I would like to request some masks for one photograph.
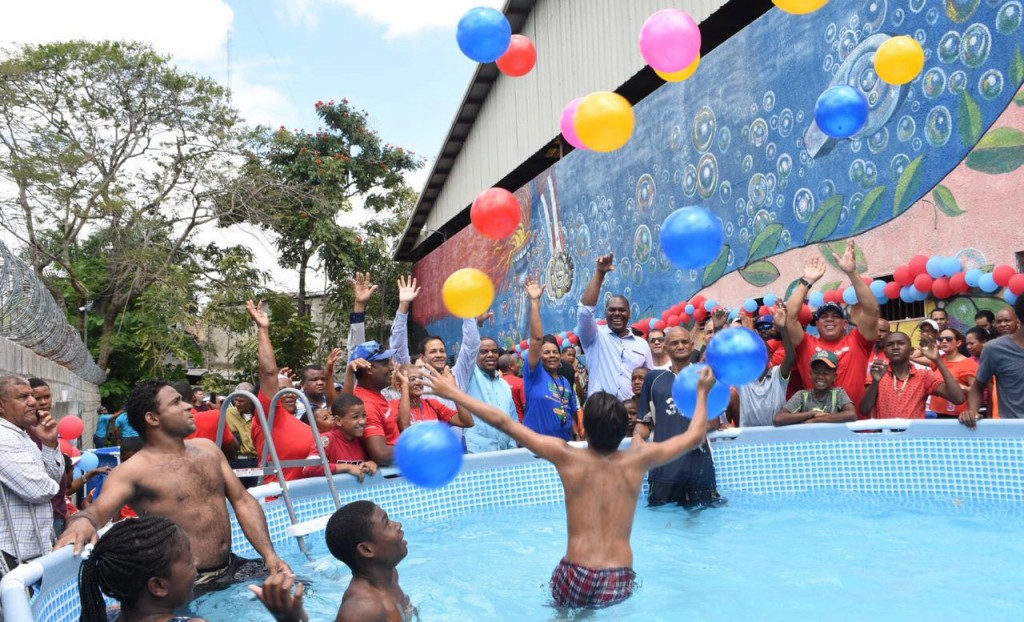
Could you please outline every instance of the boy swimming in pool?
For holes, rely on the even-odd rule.
[[[615,396],[602,392],[590,396],[584,408],[583,423],[589,445],[584,448],[576,448],[560,438],[538,434],[495,408],[469,396],[457,388],[450,372],[424,371],[424,383],[430,385],[437,396],[451,399],[556,467],[564,487],[568,529],[567,552],[552,574],[550,585],[556,605],[576,608],[610,606],[626,599],[633,593],[636,584],[630,540],[631,530],[644,475],[649,469],[669,462],[700,444],[705,437],[707,394],[716,382],[710,368],[704,368],[699,379],[697,405],[690,426],[685,433],[662,442],[635,441],[631,447],[623,451],[617,450],[628,426],[626,409]]]

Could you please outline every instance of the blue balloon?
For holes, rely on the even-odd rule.
[[[916,286],[910,286],[913,302],[921,302],[925,300],[930,296],[930,292],[923,292],[917,289]]]
[[[905,286],[901,288],[900,294],[900,298],[903,302],[910,303],[916,300],[914,288],[911,286]]]
[[[1016,303],[1018,296],[1014,294],[1009,288],[1005,288],[1003,292],[1003,298],[1008,304],[1013,305]]]
[[[691,304],[687,304],[684,310],[686,314],[692,316],[695,312],[695,307]]]
[[[965,282],[972,287],[979,287],[980,283],[980,279],[984,273],[980,269],[974,268],[969,270],[965,274]]]
[[[479,63],[489,63],[498,60],[508,49],[512,34],[510,25],[504,14],[498,10],[486,7],[478,7],[470,10],[462,17],[458,23],[456,36],[459,48],[469,58]]]
[[[879,280],[873,280],[870,286],[870,289],[877,299],[881,300],[882,298],[886,298],[885,293],[886,282]]]
[[[710,299],[705,301],[704,308],[709,313],[713,312],[717,305],[717,301]]]
[[[815,106],[815,122],[824,133],[833,138],[847,138],[857,133],[864,125],[867,120],[869,112],[869,105],[865,96],[857,89],[849,85],[839,85],[828,89],[819,96]]]
[[[714,261],[720,254],[724,238],[722,221],[710,211],[701,207],[691,206],[678,209],[669,215],[664,222],[660,235],[660,240],[662,251],[674,266],[683,269],[694,269],[706,266]]]
[[[768,294],[763,297],[763,304],[769,307],[773,307],[778,301],[779,297],[773,294]]]
[[[683,416],[692,417],[696,408],[697,398],[697,388],[700,372],[706,365],[702,363],[694,363],[686,367],[677,375],[672,387],[672,394],[675,407]],[[728,406],[731,394],[730,387],[719,379],[709,393],[707,407],[708,419],[718,418]]]
[[[735,308],[730,310],[729,315],[729,320],[731,321],[736,319],[740,317],[740,310],[739,308]]]
[[[763,374],[768,361],[768,354],[765,342],[755,331],[745,327],[731,327],[717,333],[707,346],[706,357],[707,362],[712,368],[718,381],[728,385],[739,386],[755,381]]]
[[[757,302],[753,299],[746,299],[743,304],[743,309],[749,313],[754,313],[759,309]]]
[[[945,258],[937,256],[933,256],[927,260],[926,267],[927,272],[934,280],[944,275]]]
[[[94,452],[89,451],[82,453],[81,458],[75,466],[83,472],[87,472],[97,468],[99,465],[99,457]]]
[[[851,305],[857,304],[858,300],[856,291],[852,286],[848,286],[843,292],[843,299],[846,304]]]
[[[944,270],[945,276],[952,277],[961,271],[961,265],[958,257],[953,256],[945,258],[944,263]]]
[[[403,476],[412,483],[425,488],[438,488],[444,486],[454,479],[459,472],[463,462],[462,444],[460,439],[448,424],[435,421],[414,424],[403,431],[395,447],[394,453],[395,461]]]
[[[816,308],[824,305],[824,293],[820,291],[813,291],[809,296],[808,301],[811,306]]]
[[[999,287],[994,280],[993,273],[983,273],[979,280],[978,287],[987,293],[994,293]]]

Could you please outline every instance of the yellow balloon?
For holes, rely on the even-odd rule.
[[[600,152],[609,152],[619,149],[629,141],[635,126],[635,117],[631,104],[623,97],[614,92],[594,92],[586,97],[578,105],[574,118],[574,127],[579,138],[590,149]]]
[[[494,287],[492,281],[483,271],[473,268],[463,268],[451,274],[443,285],[442,293],[443,301],[450,312],[454,315],[461,318],[474,318],[486,312],[490,307],[494,298]]]
[[[828,3],[829,0],[772,0],[775,5],[782,10],[788,13],[795,14],[807,14],[818,10]]]
[[[905,84],[915,79],[923,69],[925,61],[924,51],[920,43],[910,36],[893,37],[881,44],[875,54],[874,61],[874,67],[877,74],[884,82],[895,85]]]
[[[687,67],[677,72],[663,72],[655,70],[656,74],[664,80],[668,82],[681,82],[691,77],[697,70],[700,64],[701,56],[698,54],[697,58]]]

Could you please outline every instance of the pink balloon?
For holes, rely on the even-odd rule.
[[[560,121],[561,133],[572,146],[580,150],[587,150],[587,148],[577,134],[575,129],[574,120],[576,111],[583,98],[579,97],[569,102],[563,110]]]
[[[678,9],[664,9],[653,14],[646,20],[641,30],[639,40],[641,53],[647,63],[655,70],[665,73],[679,72],[690,66],[699,55],[701,44],[701,35],[698,25],[690,15]]]

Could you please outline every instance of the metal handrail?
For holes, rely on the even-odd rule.
[[[285,388],[279,390],[270,402],[270,424],[272,428],[278,402],[285,394],[294,393],[303,401],[310,421],[310,426],[321,464],[324,468],[326,478],[329,490],[335,503],[336,509],[340,509],[341,505],[340,497],[333,479],[333,473],[328,462],[320,434],[315,424],[315,419],[312,406],[307,397],[303,392],[293,388]]]

